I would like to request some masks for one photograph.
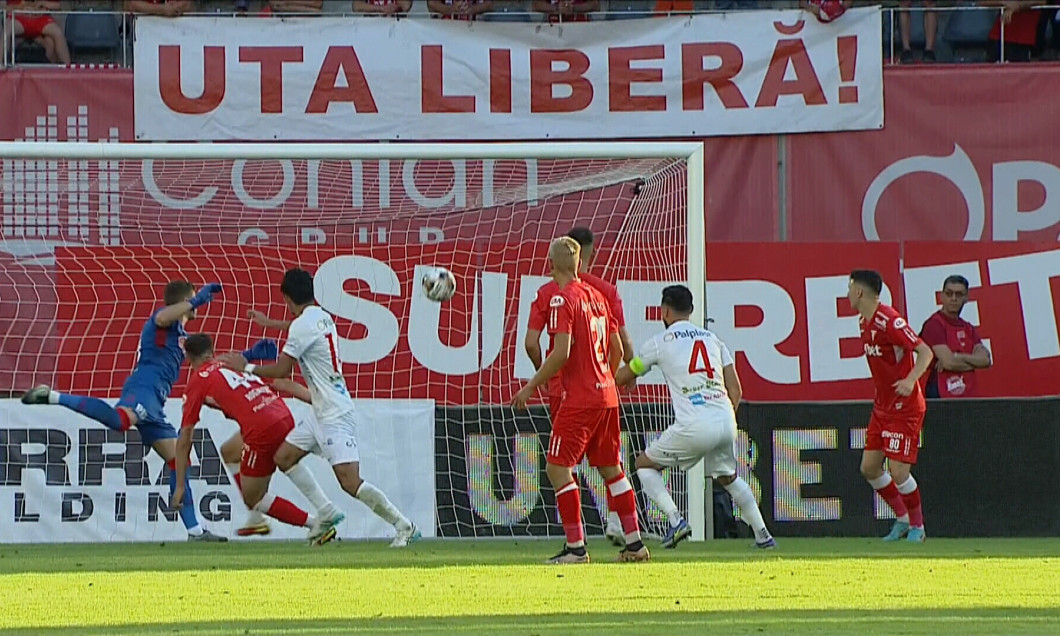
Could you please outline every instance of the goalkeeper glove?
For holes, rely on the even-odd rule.
[[[249,362],[267,361],[271,362],[276,360],[278,356],[278,347],[275,340],[267,339],[258,340],[250,349],[243,351],[243,357]]]
[[[189,302],[194,310],[199,307],[208,303],[212,300],[214,294],[219,294],[222,288],[220,283],[209,283],[201,288]]]

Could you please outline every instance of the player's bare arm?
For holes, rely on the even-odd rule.
[[[285,378],[278,378],[272,384],[273,388],[282,393],[289,395],[306,403],[312,404],[312,397],[308,388],[293,380]]]
[[[524,342],[524,348],[533,365],[535,370],[540,370],[542,363],[542,352],[540,344],[541,330],[528,329]]]
[[[918,380],[930,367],[934,356],[930,347],[921,340],[914,349],[915,359],[915,363],[913,369],[907,377],[894,383],[895,390],[899,395],[906,396],[910,395],[913,391],[914,386]]]
[[[931,348],[936,360],[936,366],[938,370],[942,370],[960,372],[971,371],[976,368],[961,357],[960,354],[956,354],[946,345],[936,345]]]
[[[559,333],[554,336],[552,351],[545,360],[541,367],[533,377],[513,398],[512,405],[518,409],[525,409],[527,402],[536,390],[554,376],[566,363],[570,355],[571,337],[568,333]]]
[[[734,364],[723,366],[723,379],[726,391],[733,406],[734,411],[737,410],[742,398],[742,386]]]
[[[621,386],[630,387],[634,385],[638,376],[633,372],[629,366],[623,366],[614,373],[616,385]]]
[[[249,310],[247,316],[255,323],[266,328],[286,331],[290,327],[291,321],[287,320],[272,319],[262,312],[255,310]]]
[[[272,379],[289,378],[293,372],[296,360],[285,353],[280,353],[276,362],[268,365],[257,365],[249,364],[244,356],[237,352],[230,352],[217,357],[225,366],[235,370],[253,374],[259,377]]]
[[[625,357],[624,350],[625,352],[624,344],[619,333],[611,333],[609,339],[609,351],[608,349],[609,365],[613,375],[620,367]]]
[[[634,349],[630,334],[625,326],[619,326],[619,338],[620,336],[623,352],[622,359],[627,364],[634,358]]]
[[[194,426],[182,426],[178,435],[176,442],[175,458],[176,474],[176,486],[171,499],[171,506],[175,509],[179,509],[182,504],[185,492],[184,482],[190,459],[190,451],[192,446]]]

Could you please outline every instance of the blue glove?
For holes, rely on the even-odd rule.
[[[243,356],[248,362],[275,361],[278,357],[278,347],[275,340],[267,339],[263,339],[258,341],[249,349],[243,352]]]
[[[219,294],[222,288],[220,283],[209,283],[201,288],[189,302],[194,310],[199,307],[208,303],[212,300],[214,294]]]

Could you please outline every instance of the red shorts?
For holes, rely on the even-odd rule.
[[[557,386],[549,385],[548,390],[549,413],[551,418],[555,419],[559,412],[566,394],[561,384]]]
[[[587,457],[590,465],[595,467],[620,465],[621,455],[621,441],[618,407],[608,408],[582,408],[566,405],[553,417],[552,428],[546,455],[547,462],[559,466],[573,467],[579,464],[583,457]]]
[[[874,410],[870,419],[866,440],[865,450],[882,451],[885,457],[910,464],[916,463],[924,416],[923,412],[905,415],[900,415],[879,413]]]
[[[36,39],[42,36],[44,28],[50,24],[54,23],[54,19],[48,15],[38,15],[14,14],[16,21],[23,27],[23,33],[19,36],[25,40],[31,40]]]
[[[249,477],[270,477],[276,469],[274,457],[276,453],[294,427],[293,417],[287,417],[266,427],[253,429],[251,437],[243,437],[243,444],[240,468],[240,474]]]

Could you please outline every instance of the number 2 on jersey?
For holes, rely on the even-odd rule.
[[[607,362],[607,319],[604,317],[592,317],[590,320],[590,326],[594,342],[594,346],[596,357],[602,368]]]
[[[690,358],[688,370],[689,374],[702,373],[706,373],[708,378],[713,379],[714,376],[705,342],[701,340],[695,340],[693,346],[692,353]]]

